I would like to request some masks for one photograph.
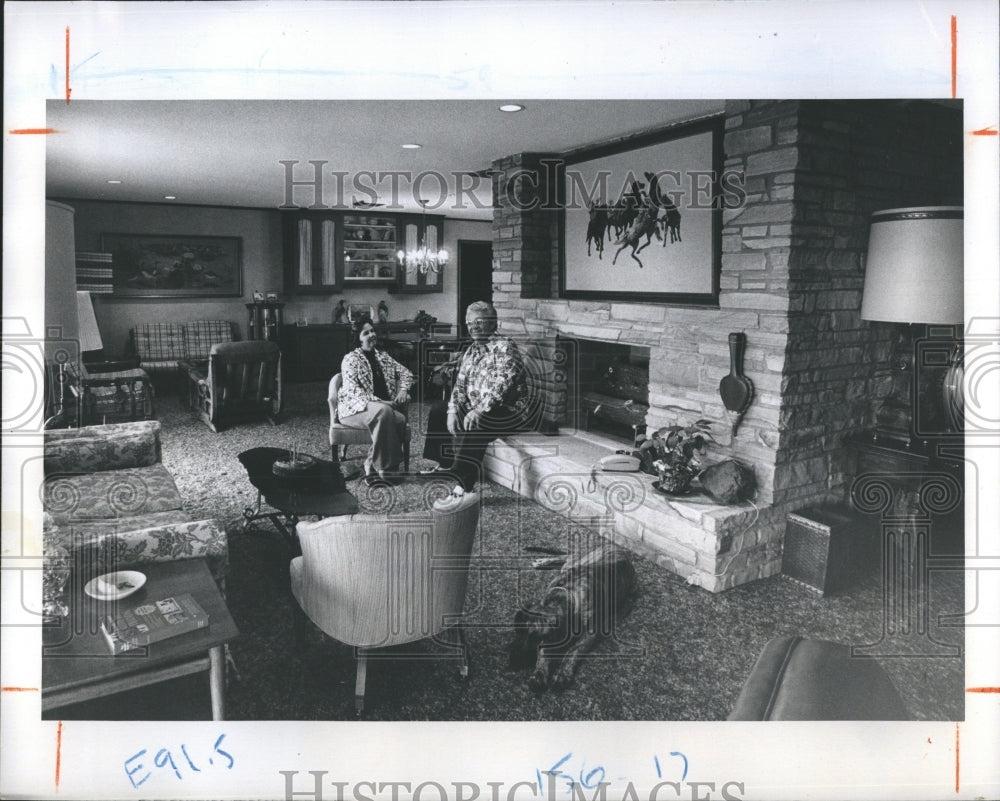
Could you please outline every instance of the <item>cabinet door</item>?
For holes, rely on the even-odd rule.
[[[397,225],[391,216],[347,214],[343,218],[343,263],[344,287],[355,286],[377,286],[390,287],[395,284],[397,272]]]
[[[289,214],[285,222],[285,232],[286,290],[292,293],[305,294],[314,293],[326,295],[341,289],[340,272],[337,258],[339,230],[339,218],[334,214],[311,213]]]
[[[412,253],[424,246],[429,251],[435,252],[443,248],[443,223],[441,219],[408,214],[399,219],[399,234],[400,248],[405,252]],[[423,272],[414,264],[400,264],[398,281],[391,291],[395,293],[426,293],[443,291],[443,270],[448,269],[447,264],[439,270],[431,269]]]

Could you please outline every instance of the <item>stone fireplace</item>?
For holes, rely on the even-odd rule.
[[[649,346],[559,336],[556,345],[565,367],[566,385],[565,413],[559,423],[560,430],[580,430],[603,434],[629,447],[634,446],[637,436],[645,434],[647,413],[649,408]]]
[[[544,192],[549,154],[519,154],[494,162],[495,181],[529,173],[512,205],[501,192],[494,213],[494,299],[503,332],[522,340],[533,361],[547,420],[560,434],[498,441],[486,465],[492,477],[544,505],[559,494],[547,492],[561,476],[586,477],[595,459],[622,446],[622,439],[570,422],[582,410],[567,381],[566,341],[610,343],[626,348],[648,347],[648,385],[643,434],[666,425],[710,419],[717,442],[709,460],[735,458],[753,467],[759,490],[754,503],[725,506],[677,501],[654,492],[645,474],[600,474],[592,493],[577,491],[588,482],[574,479],[573,505],[557,510],[590,523],[701,587],[717,591],[780,572],[786,514],[819,503],[845,501],[848,489],[846,436],[867,429],[893,384],[889,357],[896,332],[892,325],[863,322],[859,316],[870,215],[875,209],[962,203],[962,119],[960,109],[913,101],[727,101],[725,109],[724,168],[742,173],[746,202],[723,212],[718,306],[684,306],[654,303],[564,299],[559,294],[560,218],[557,211],[527,202],[531,191]],[[735,436],[717,387],[728,370],[728,333],[746,333],[745,372],[754,385],[754,396]]]

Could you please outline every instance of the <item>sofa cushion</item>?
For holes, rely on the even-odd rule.
[[[83,427],[79,429],[63,429],[46,431],[44,443],[44,463],[46,473],[81,473],[106,470],[147,467],[158,463],[161,457],[159,433],[160,421],[151,420]]]
[[[87,520],[80,519],[68,520],[61,518],[58,526],[63,537],[71,536],[76,539],[85,539],[142,529],[166,526],[190,521],[190,515],[182,510],[174,509],[125,517],[93,519]],[[52,518],[52,526],[56,526],[56,518]]]
[[[182,501],[172,476],[160,463],[139,469],[113,470],[82,474],[49,474],[44,483],[44,508],[59,525],[87,520],[122,518],[143,514],[182,509]]]
[[[147,364],[159,361],[175,362],[186,357],[184,325],[172,323],[148,323],[137,326],[133,330],[133,343],[142,368],[147,369]]]
[[[213,344],[233,341],[232,326],[228,321],[220,320],[202,320],[184,324],[185,351],[187,359],[208,359]]]

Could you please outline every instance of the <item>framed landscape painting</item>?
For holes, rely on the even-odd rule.
[[[102,251],[113,255],[113,295],[117,297],[154,298],[236,297],[242,295],[241,239],[237,237],[165,235],[103,234],[101,238]]]
[[[739,201],[742,184],[735,176],[728,186],[722,174],[722,121],[710,119],[576,153],[564,160],[559,181],[563,220],[561,228],[560,296],[568,299],[613,300],[709,305],[718,303],[722,209]]]

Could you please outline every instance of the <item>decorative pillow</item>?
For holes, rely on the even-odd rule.
[[[59,473],[85,473],[109,470],[145,467],[158,463],[160,459],[159,421],[152,420],[126,423],[92,426],[76,429],[51,430],[45,432],[44,461],[46,474]]]
[[[232,326],[229,321],[217,320],[202,320],[188,323],[184,326],[184,338],[186,355],[188,359],[207,359],[213,344],[233,341]]]

